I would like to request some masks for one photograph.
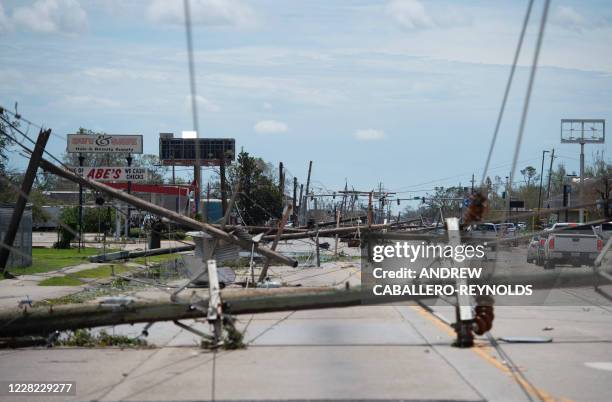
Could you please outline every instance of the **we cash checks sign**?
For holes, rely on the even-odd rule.
[[[103,134],[95,135],[67,134],[67,152],[72,153],[118,153],[143,154],[143,139],[142,135],[121,135]]]
[[[134,167],[74,167],[73,170],[76,174],[91,180],[100,181],[111,181],[124,182],[128,181],[141,182],[148,180],[148,173],[146,168]]]

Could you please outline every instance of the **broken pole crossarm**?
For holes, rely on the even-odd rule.
[[[278,228],[271,247],[272,250],[276,250],[276,248],[283,232],[284,228],[287,223],[290,214],[292,209],[291,204],[285,206],[281,220],[278,224]],[[266,259],[258,280],[258,282],[262,282],[265,280],[270,263],[270,259]]]
[[[48,129],[39,131],[38,138],[33,151],[24,177],[22,183],[20,192],[8,227],[4,239],[2,239],[4,247],[0,245],[0,271],[3,275],[8,276],[5,271],[10,254],[10,248],[12,248],[26,205],[32,186],[48,140],[52,131]]]
[[[113,198],[123,201],[143,210],[168,219],[194,229],[195,230],[202,230],[213,236],[225,241],[238,245],[244,249],[251,250],[252,242],[238,238],[237,236],[230,234],[219,228],[209,224],[192,219],[157,205],[151,203],[108,186],[104,184],[81,177],[42,158],[40,164],[43,169],[49,172],[74,182],[82,184],[86,187],[102,192]],[[297,266],[297,261],[260,245],[256,245],[254,249],[264,256],[276,261],[293,267]]]

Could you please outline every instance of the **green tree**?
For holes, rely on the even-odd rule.
[[[532,183],[532,181],[536,181],[538,177],[537,178],[537,173],[536,169],[532,166],[528,166],[524,169],[520,170],[520,172],[523,176],[527,186],[528,188]]]
[[[228,170],[229,181],[233,189],[239,180],[241,191],[237,201],[237,209],[247,225],[256,225],[263,224],[271,219],[276,219],[280,217],[283,208],[281,195],[277,184],[271,176],[265,162],[260,158],[251,157],[247,152],[243,151],[238,155],[236,162]]]

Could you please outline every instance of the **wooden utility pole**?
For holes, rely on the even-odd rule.
[[[289,216],[291,212],[291,204],[284,207],[283,214],[281,220],[278,224],[278,228],[275,237],[271,246],[271,250],[275,251],[286,224]],[[267,272],[270,264],[270,260],[266,259],[258,280],[258,282],[263,282],[267,276]]]
[[[220,165],[220,186],[221,198],[222,210],[222,214],[225,215],[228,208],[227,204],[226,183],[226,175],[225,162],[225,158],[221,158]]]
[[[341,211],[337,209],[336,212],[336,229],[339,229],[340,225]],[[335,246],[334,255],[337,256],[338,254],[338,242],[339,238],[337,233],[335,236]]]
[[[549,202],[550,205],[550,190],[551,184],[552,170],[554,158],[554,154],[555,152],[554,147],[552,150],[550,163],[549,170],[548,180],[547,187],[547,199]]]
[[[284,201],[285,180],[284,179],[284,169],[283,162],[279,162],[279,192],[281,196],[281,200]]]
[[[297,219],[297,183],[298,185],[297,177],[294,177],[293,184],[293,190],[292,211],[292,218],[293,226],[296,227],[298,226]]]
[[[102,183],[87,179],[79,176],[65,168],[59,167],[48,161],[43,158],[40,162],[40,166],[47,171],[61,177],[97,191],[102,192],[113,198],[130,204],[138,208],[168,219],[196,230],[202,230],[215,237],[217,237],[230,243],[238,245],[244,249],[251,250],[252,242],[243,240],[232,234],[228,233],[217,227],[182,215],[134,196],[108,186]],[[287,265],[293,266],[297,266],[297,261],[287,257],[261,245],[256,245],[254,249],[264,256]]]
[[[298,210],[296,211],[295,212],[297,220],[297,226],[301,226],[300,223],[300,218],[302,213],[303,205],[303,197],[304,183],[300,184],[299,201]]]
[[[8,227],[0,248],[0,271],[6,279],[12,277],[6,270],[6,268],[10,254],[26,205],[43,153],[51,132],[51,129],[40,131],[25,174],[22,183],[20,192]]]
[[[310,161],[309,164],[308,174],[307,176],[306,191],[302,200],[303,201],[300,205],[301,212],[302,214],[303,224],[306,224],[307,208],[307,199],[309,192],[311,176],[312,166],[313,161]]]
[[[201,221],[210,223],[209,213],[208,215],[210,200],[210,182],[207,182],[206,200],[205,203],[201,216]]]
[[[315,238],[316,252],[316,266],[319,267],[320,267],[320,251],[319,234],[319,230],[318,225],[315,225],[316,234]]]
[[[368,199],[368,208],[367,223],[369,227],[371,227],[373,218],[372,202],[372,198],[373,196],[372,192],[369,192]]]

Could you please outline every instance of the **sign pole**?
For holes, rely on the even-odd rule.
[[[80,254],[82,246],[82,240],[83,232],[82,228],[83,224],[83,188],[82,184],[79,184],[79,229],[78,250]],[[78,157],[79,161],[79,165],[82,169],[85,158],[80,152]]]
[[[125,229],[126,233],[126,239],[129,239],[130,233],[130,213],[131,209],[128,203],[127,207],[126,216],[126,225]],[[126,157],[127,161],[128,167],[131,167],[133,158],[132,158],[131,154],[128,154],[127,159]],[[131,180],[127,180],[127,190],[128,194],[131,194]]]

